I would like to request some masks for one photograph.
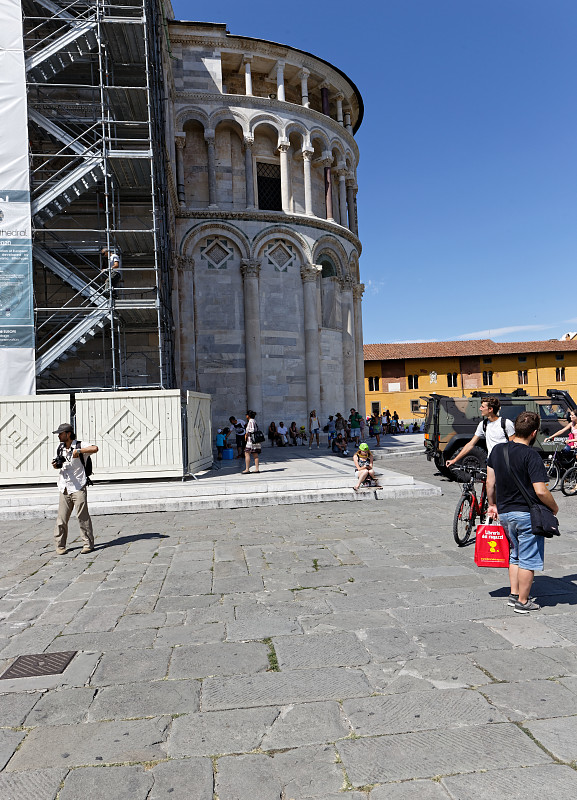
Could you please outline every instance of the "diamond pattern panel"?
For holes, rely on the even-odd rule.
[[[160,433],[158,426],[152,421],[148,419],[129,401],[125,401],[120,410],[98,431],[98,436],[118,453],[124,460],[130,464],[143,452]]]

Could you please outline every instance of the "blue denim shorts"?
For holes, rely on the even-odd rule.
[[[514,511],[500,514],[499,519],[505,530],[510,544],[510,565],[515,565],[528,570],[543,570],[544,564],[544,549],[545,541],[543,536],[537,536],[532,533],[530,512]]]

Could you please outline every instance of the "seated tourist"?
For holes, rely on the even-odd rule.
[[[376,475],[373,468],[373,456],[367,444],[361,443],[353,458],[354,463],[357,471],[357,484],[353,487],[355,491],[358,491],[362,483],[370,476],[375,482],[377,488],[382,488],[378,482]]]
[[[332,448],[332,452],[339,453],[344,456],[348,455],[347,445],[346,441],[341,433],[338,433],[331,443]]]

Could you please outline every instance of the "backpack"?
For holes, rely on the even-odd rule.
[[[93,473],[93,467],[91,457],[89,454],[85,459],[85,454],[79,453],[79,457],[84,469],[86,477],[86,486],[92,486],[93,482],[91,481],[90,477]],[[62,455],[64,449],[64,445],[60,444],[57,451],[58,455]],[[77,448],[75,449],[80,449],[82,445],[80,441],[77,440]]]
[[[500,416],[501,425],[506,441],[509,441],[509,436],[506,429],[506,422],[505,418],[501,417]],[[488,419],[486,417],[483,421],[483,432],[486,436],[486,431],[488,423]]]

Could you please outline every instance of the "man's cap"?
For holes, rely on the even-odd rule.
[[[359,445],[359,449],[364,451],[365,450],[369,450],[369,448],[368,444],[364,443],[362,443]]]
[[[59,434],[63,432],[71,433],[75,432],[73,426],[68,423],[63,423],[61,424],[60,424],[57,430],[53,431],[54,434]]]

